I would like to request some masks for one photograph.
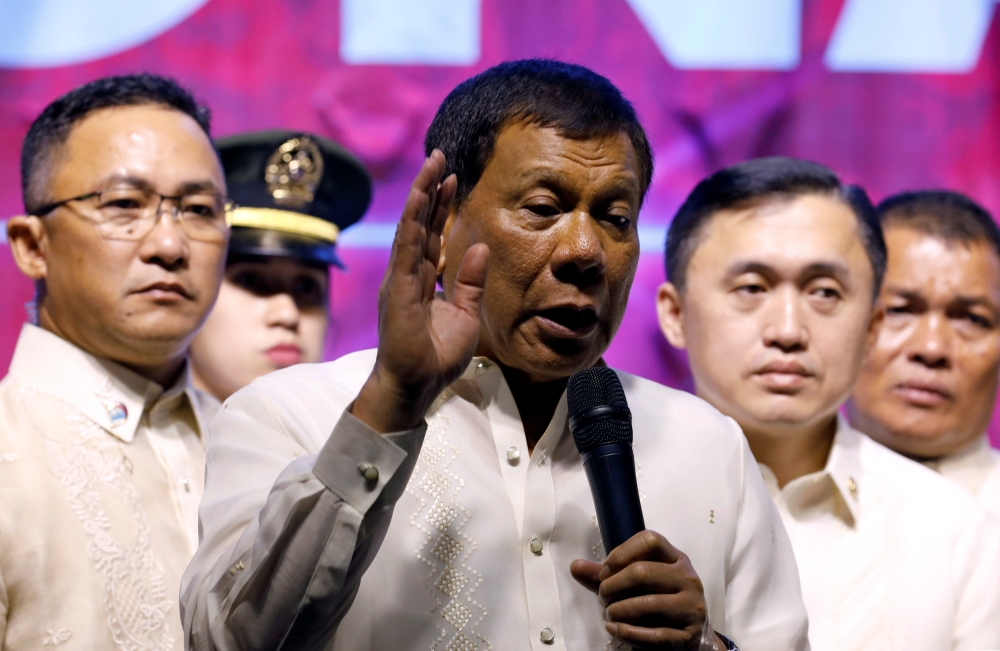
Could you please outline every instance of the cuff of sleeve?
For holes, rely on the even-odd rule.
[[[417,453],[426,430],[426,423],[415,429],[386,435],[380,434],[353,416],[347,408],[317,456],[313,471],[317,478],[336,495],[363,514],[370,508],[387,484],[409,455]],[[365,470],[372,468],[377,472],[377,479],[366,479]]]

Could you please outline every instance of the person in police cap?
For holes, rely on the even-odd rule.
[[[232,231],[224,281],[214,309],[189,349],[195,386],[223,400],[259,376],[301,362],[321,362],[328,323],[329,266],[342,267],[334,249],[339,232],[359,220],[371,202],[371,181],[365,169],[354,156],[329,139],[299,132],[273,130],[242,134],[217,140],[231,197],[238,205],[232,216]]]

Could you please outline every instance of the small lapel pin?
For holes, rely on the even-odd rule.
[[[128,414],[126,406],[123,403],[119,402],[116,404],[108,408],[108,414],[112,427],[117,427],[127,422]]]

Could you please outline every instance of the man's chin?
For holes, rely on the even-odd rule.
[[[591,348],[562,349],[558,350],[546,346],[539,349],[533,349],[522,355],[512,363],[504,362],[507,366],[516,368],[529,376],[533,382],[547,382],[565,379],[577,372],[591,367],[600,359],[601,353],[595,351]]]

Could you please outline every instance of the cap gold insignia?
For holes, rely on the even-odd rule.
[[[268,160],[265,176],[269,192],[277,205],[301,209],[313,201],[315,192],[322,177],[324,163],[318,144],[307,136],[290,139],[278,147]]]

